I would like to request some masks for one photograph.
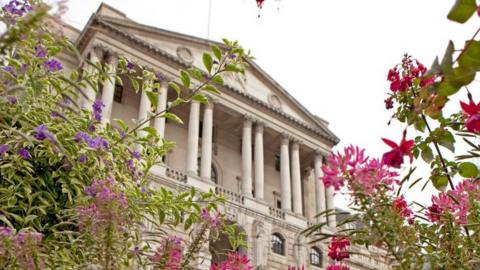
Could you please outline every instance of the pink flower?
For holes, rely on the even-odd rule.
[[[249,263],[249,259],[247,255],[243,255],[237,252],[230,252],[229,251],[227,260],[218,265],[216,264],[212,265],[210,269],[211,270],[253,270],[253,268]]]
[[[350,257],[350,253],[346,250],[350,245],[350,241],[345,237],[337,237],[335,236],[331,238],[331,242],[329,246],[328,245],[329,252],[328,250],[328,255],[332,260],[341,261]]]
[[[407,203],[404,198],[403,195],[394,200],[393,205],[394,209],[398,212],[400,216],[407,219],[409,224],[412,224],[413,222],[413,211],[409,208]]]
[[[429,207],[427,209],[428,212],[426,214],[427,218],[432,222],[436,222],[440,220],[441,214],[443,210],[436,204],[434,203]]]
[[[480,103],[476,104],[475,103],[472,98],[470,94],[468,95],[469,101],[469,103],[467,104],[463,102],[460,102],[461,107],[467,119],[465,121],[465,125],[466,129],[470,132],[476,133],[480,133]]]
[[[335,265],[331,265],[327,266],[326,270],[350,270],[350,268],[348,266],[339,264],[333,264]]]
[[[406,140],[406,130],[405,130],[401,141],[399,145],[392,141],[387,139],[383,138],[382,139],[386,144],[392,148],[392,150],[384,154],[382,158],[382,163],[383,163],[392,167],[399,168],[403,163],[403,157],[406,155],[410,157],[410,162],[412,161],[412,157],[411,150],[414,145],[414,140]]]
[[[183,249],[180,237],[174,236],[170,236],[163,239],[160,245],[155,253],[152,257],[151,260],[155,265],[158,269],[175,270],[179,270],[181,262]]]
[[[261,9],[263,6],[265,0],[256,0],[257,7]]]
[[[200,215],[200,219],[205,222],[212,226],[213,228],[218,229],[221,227],[221,217],[219,213],[213,215],[209,213],[209,211],[205,208],[204,207],[201,211]]]

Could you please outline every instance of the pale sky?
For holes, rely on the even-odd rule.
[[[471,37],[479,20],[475,17],[467,26],[448,21],[446,16],[454,0],[355,0],[333,1],[311,0],[266,0],[260,17],[254,0],[212,0],[210,38],[216,40],[223,38],[236,39],[246,48],[251,49],[257,63],[286,89],[309,110],[330,122],[330,127],[342,140],[337,148],[352,144],[367,148],[367,153],[379,156],[389,148],[381,142],[380,137],[387,137],[399,142],[403,127],[396,122],[391,128],[386,125],[391,113],[386,111],[383,103],[389,86],[386,80],[387,70],[400,61],[404,53],[409,53],[429,67],[436,55],[442,56],[449,40],[453,40],[459,49],[465,40]],[[104,2],[126,13],[128,17],[138,22],[173,31],[207,38],[208,12],[209,0],[105,0]],[[101,0],[71,0],[66,3],[70,9],[63,19],[80,30],[100,4]],[[421,197],[429,199],[430,195]]]

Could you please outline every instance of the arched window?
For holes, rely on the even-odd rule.
[[[316,247],[312,247],[310,250],[310,264],[314,266],[322,267],[322,255],[320,251]]]
[[[285,241],[283,237],[279,234],[276,233],[272,235],[272,241],[271,239],[272,245],[272,251],[277,254],[281,255],[285,255]]]

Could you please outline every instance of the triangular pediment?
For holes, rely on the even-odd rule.
[[[95,15],[99,19],[114,27],[123,33],[132,36],[141,41],[145,44],[159,49],[184,63],[191,64],[197,67],[202,67],[202,53],[209,50],[209,44],[216,42],[196,37],[141,24],[127,18],[125,14],[103,3],[97,11]],[[328,122],[318,117],[313,115],[305,108],[272,78],[253,61],[244,75],[231,74],[224,77],[226,84],[242,93],[262,102],[271,108],[296,120],[307,126],[321,130],[329,137],[336,138],[334,134],[328,129]]]

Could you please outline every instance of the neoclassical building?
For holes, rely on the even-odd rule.
[[[336,220],[333,216],[327,220],[315,220],[316,213],[334,208],[333,191],[325,188],[320,180],[322,162],[339,140],[328,128],[328,122],[310,112],[253,61],[244,76],[236,75],[225,76],[225,86],[221,88],[222,95],[211,98],[208,106],[195,102],[175,108],[173,112],[183,120],[184,125],[158,118],[149,123],[163,137],[177,143],[176,147],[166,155],[164,164],[155,168],[149,177],[154,185],[159,185],[182,191],[192,186],[204,191],[213,190],[227,198],[227,202],[223,210],[231,222],[236,223],[247,236],[248,247],[244,250],[258,269],[286,269],[290,266],[302,266],[306,269],[324,269],[328,263],[327,243],[307,244],[313,239],[307,239],[299,234],[314,222],[328,222],[324,232],[333,233],[336,226]],[[131,20],[123,13],[103,3],[81,31],[67,25],[63,31],[76,45],[81,54],[94,62],[98,61],[107,63],[114,69],[119,56],[124,56],[141,65],[164,75],[167,80],[179,81],[178,69],[192,66],[201,67],[201,54],[209,49],[211,41],[141,24]],[[153,108],[144,94],[135,92],[127,79],[122,86],[108,81],[103,84],[101,93],[90,92],[92,100],[100,97],[105,105],[104,120],[120,118],[133,127],[133,119],[144,119],[149,110],[164,110],[173,98],[173,91],[169,91],[167,83],[163,82],[159,94],[160,100],[157,108]],[[381,259],[371,256],[372,250],[358,249],[364,255],[353,255],[348,262],[352,269],[389,269]],[[222,256],[214,252],[229,243],[221,239],[203,251],[205,259],[198,262],[198,269],[208,269],[210,263],[221,260]],[[79,65],[74,58],[64,54],[64,62],[71,64],[71,69]]]

